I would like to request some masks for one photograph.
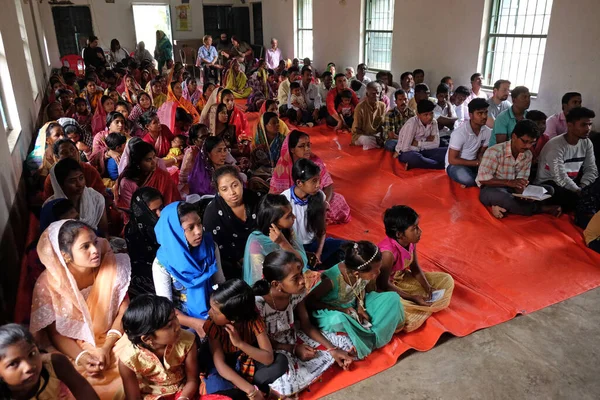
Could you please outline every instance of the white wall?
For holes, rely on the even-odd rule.
[[[90,7],[94,34],[99,37],[100,47],[108,49],[113,38],[119,39],[121,45],[129,51],[135,50],[136,41],[133,17],[132,4],[171,4],[171,21],[174,40],[201,39],[204,35],[203,5],[216,5],[221,4],[239,7],[249,7],[251,3],[259,2],[259,0],[253,0],[247,1],[243,4],[240,0],[194,0],[190,2],[192,31],[175,31],[175,6],[181,5],[181,0],[146,0],[142,2],[134,0],[118,0],[113,3],[107,3],[103,0],[71,0],[74,5],[86,5]],[[294,32],[292,24],[293,18],[293,0],[262,0],[263,18],[263,37],[267,47],[271,36],[280,39],[280,46],[286,57],[293,57]],[[49,52],[54,66],[60,66],[59,53],[50,5],[45,1],[41,6],[48,42]],[[289,25],[283,21],[290,21]]]
[[[314,58],[317,70],[322,71],[330,61],[337,65],[337,72],[342,72],[346,66],[356,66],[362,58],[363,26],[362,18],[364,6],[364,0],[347,0],[343,3],[336,0],[313,0],[313,37],[315,38],[313,46]]]

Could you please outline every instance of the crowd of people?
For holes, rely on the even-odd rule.
[[[582,95],[571,91],[562,97],[562,111],[547,118],[543,112],[530,109],[530,90],[501,79],[494,84],[491,98],[482,89],[482,74],[473,74],[470,85],[455,87],[451,76],[443,77],[432,98],[423,70],[402,73],[398,85],[390,72],[380,71],[371,81],[364,63],[338,74],[332,62],[319,74],[308,59],[285,61],[275,38],[262,60],[254,59],[250,45],[223,33],[217,46],[205,35],[194,70],[173,62],[169,38],[158,30],[155,60],[140,42],[133,57],[113,39],[109,64],[94,37],[86,51],[86,74],[82,80],[66,69],[52,75],[43,124],[27,162],[32,210],[39,210],[39,238],[26,249],[26,277],[16,314],[19,324],[0,326],[0,389],[9,399],[50,398],[107,399],[290,398],[306,389],[336,363],[341,369],[362,368],[357,362],[391,341],[394,335],[419,329],[429,316],[450,306],[455,280],[447,273],[422,271],[416,251],[422,234],[417,211],[405,205],[391,206],[381,216],[386,233],[379,243],[332,238],[327,232],[330,225],[349,223],[352,214],[343,194],[337,192],[325,162],[312,151],[309,127],[320,124],[351,135],[351,145],[390,152],[408,169],[445,169],[450,180],[465,188],[479,186],[481,203],[489,207],[494,216],[573,213],[589,247],[600,252],[600,185],[593,143],[589,138],[594,112],[582,106]],[[257,128],[251,128],[246,115],[250,111],[259,113]],[[236,100],[247,98],[246,110]]]

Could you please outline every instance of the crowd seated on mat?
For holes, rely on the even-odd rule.
[[[562,111],[547,118],[540,110],[530,110],[530,90],[502,78],[494,83],[491,97],[486,94],[481,73],[472,74],[469,85],[455,87],[450,75],[441,79],[432,98],[422,69],[402,73],[398,85],[389,71],[379,71],[372,81],[365,63],[336,74],[333,62],[319,75],[309,59],[285,62],[275,37],[263,60],[254,59],[249,44],[223,33],[215,48],[209,35],[204,37],[196,62],[200,75],[173,61],[169,38],[158,30],[154,61],[140,42],[133,61],[114,39],[110,65],[101,56],[96,37],[85,50],[86,77],[77,83],[68,71],[51,75],[45,119],[27,163],[32,189],[39,193],[31,207],[43,205],[43,230],[38,233],[30,262],[44,265],[30,275],[23,295],[29,312],[22,312],[22,322],[29,321],[39,345],[65,356],[66,368],[56,371],[54,357],[42,364],[53,382],[79,383],[79,394],[93,389],[98,398],[150,399],[166,394],[181,399],[292,396],[303,391],[329,368],[361,368],[360,361],[398,335],[418,330],[433,313],[443,312],[451,303],[455,280],[447,273],[422,271],[415,248],[422,235],[417,211],[401,204],[388,208],[383,215],[386,237],[378,244],[328,236],[328,226],[351,221],[351,210],[345,198],[354,194],[338,192],[326,162],[311,151],[310,127],[320,124],[334,135],[351,135],[350,146],[391,151],[405,169],[445,169],[449,184],[465,190],[478,190],[480,202],[497,218],[520,215],[573,213],[588,247],[600,253],[600,188],[595,147],[589,137],[595,112],[582,106],[581,93],[569,92],[562,97]],[[250,131],[247,112],[234,99],[245,99],[259,114],[255,132]],[[13,326],[1,335],[12,335],[6,347],[25,341],[35,347],[33,340]],[[533,183],[544,191],[544,199],[520,198]],[[21,390],[3,377],[2,386],[12,394]],[[58,383],[43,388],[52,397]],[[159,379],[142,371],[154,370]]]

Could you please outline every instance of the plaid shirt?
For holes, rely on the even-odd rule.
[[[478,172],[476,180],[478,186],[481,186],[481,182],[487,181],[493,179],[507,180],[522,179],[529,179],[530,171],[532,160],[532,155],[531,151],[526,151],[518,155],[516,159],[513,157],[511,149],[511,140],[491,146],[484,153]]]
[[[396,107],[388,112],[384,118],[383,127],[383,135],[385,140],[389,140],[390,133],[397,135],[402,127],[408,119],[416,115],[410,108],[406,107],[404,112],[400,112]]]

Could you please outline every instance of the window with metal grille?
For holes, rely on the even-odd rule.
[[[297,0],[297,52],[296,56],[300,59],[307,58],[313,59],[313,0]]]
[[[553,0],[493,0],[491,9],[486,50],[484,57],[484,85],[492,87],[496,80],[507,79],[511,81],[513,86],[520,85],[527,86],[532,93],[537,93],[539,87]]]
[[[364,41],[365,47],[364,56],[365,62],[370,70],[391,70],[393,26],[393,17],[395,0],[366,0],[365,25],[365,34]]]

